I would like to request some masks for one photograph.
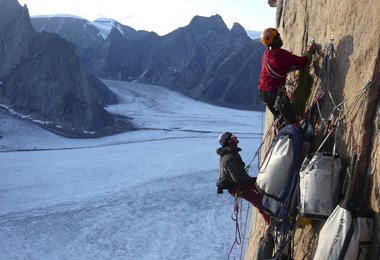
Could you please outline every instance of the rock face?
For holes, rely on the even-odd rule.
[[[379,207],[380,167],[380,137],[379,133],[380,123],[380,102],[379,98],[380,80],[380,18],[379,14],[380,6],[380,1],[369,2],[364,0],[352,1],[327,1],[323,0],[307,1],[290,1],[279,0],[268,2],[272,5],[277,6],[277,25],[284,43],[284,48],[298,54],[307,48],[308,44],[312,38],[323,47],[330,41],[330,37],[334,35],[335,54],[331,61],[328,89],[331,96],[325,98],[322,111],[323,118],[327,119],[335,106],[343,102],[339,108],[345,116],[337,130],[337,150],[341,157],[344,171],[348,168],[350,158],[358,145],[361,149],[358,156],[356,168],[359,174],[359,194],[358,198],[363,204],[371,207],[375,213],[375,219],[371,249],[367,259],[379,259],[380,237]],[[318,240],[318,234],[324,222],[320,221],[297,229],[295,239],[295,259],[313,259]],[[257,249],[257,244],[265,229],[260,217],[255,210],[249,244],[246,253],[246,259],[252,259]],[[320,78],[313,71],[314,83],[312,93],[316,93],[320,87]],[[363,96],[357,95],[362,91],[369,80],[373,81],[371,87],[365,91]],[[267,119],[267,131],[272,119],[268,114]],[[317,69],[321,61],[315,65]],[[258,225],[263,227],[254,229]]]
[[[113,21],[107,23],[113,23],[112,29],[105,39],[100,36],[101,30],[94,30],[94,23],[67,17],[43,18],[32,18],[33,26],[36,31],[43,31],[54,32],[77,46],[77,51],[89,71],[102,78],[134,81],[165,86],[201,100],[214,103],[252,109],[261,109],[261,103],[258,97],[257,85],[259,76],[260,66],[259,61],[264,50],[260,42],[250,39],[242,26],[236,23],[230,31],[218,14],[210,17],[195,16],[188,26],[183,27],[161,37],[152,32],[138,31]]]
[[[47,33],[36,33],[32,27],[27,8],[21,7],[16,0],[0,0],[0,60],[5,61],[0,63],[0,100],[2,107],[15,112],[20,116],[40,123],[45,127],[55,132],[72,136],[87,136],[90,131],[92,136],[102,135],[108,132],[120,132],[118,122],[102,107],[116,102],[116,96],[99,80],[84,70],[79,58],[76,54],[74,45],[64,40],[55,34]]]

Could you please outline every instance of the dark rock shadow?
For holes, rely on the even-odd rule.
[[[343,37],[336,46],[334,43],[334,48],[330,60],[330,68],[326,74],[322,75],[323,68],[317,68],[319,80],[326,82],[326,77],[328,83],[325,89],[327,92],[322,105],[322,115],[325,120],[327,120],[333,111],[336,117],[339,116],[339,109],[342,109],[341,103],[344,97],[343,92],[346,82],[346,78],[350,65],[350,56],[353,52],[353,38],[351,35],[347,35]],[[331,138],[324,144],[323,150],[330,152],[333,150],[334,135],[331,135]],[[341,141],[336,151],[340,153],[348,150],[347,147]],[[344,128],[346,132],[350,126],[345,125],[343,121],[339,126],[338,133]],[[345,169],[349,162],[349,158],[343,156],[342,161]]]

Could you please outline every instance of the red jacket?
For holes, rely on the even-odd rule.
[[[267,49],[263,55],[262,60],[262,66],[258,89],[262,91],[273,91],[286,84],[286,78],[287,74],[292,67],[296,69],[307,66],[308,62],[308,56],[299,56],[295,55],[284,49],[277,48],[272,50]]]

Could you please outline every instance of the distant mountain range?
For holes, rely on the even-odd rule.
[[[260,39],[261,33],[261,31],[256,31],[246,30],[247,34],[250,38],[255,40],[256,39]]]
[[[77,17],[70,16],[48,17],[36,17],[30,19],[27,7],[23,7],[15,0],[0,0],[0,80],[0,109],[40,125],[57,133],[73,137],[95,137],[135,129],[132,123],[127,119],[108,113],[103,107],[117,102],[117,96],[97,78],[131,81],[163,86],[203,101],[220,105],[248,109],[257,109],[261,108],[257,87],[260,69],[260,62],[264,47],[256,40],[252,40],[240,24],[235,23],[230,31],[219,14],[209,17],[195,16],[188,25],[163,36],[158,36],[155,32],[139,31],[110,19],[99,19],[93,22]]]
[[[33,28],[38,32],[45,32],[56,33],[76,46],[76,52],[81,58],[86,69],[100,78],[133,81],[164,86],[188,95],[199,100],[226,106],[251,109],[261,109],[257,86],[261,63],[261,58],[264,48],[259,41],[251,39],[243,27],[236,22],[229,31],[221,16],[215,15],[210,17],[195,16],[187,26],[178,29],[164,36],[160,36],[153,32],[139,31],[111,19],[101,19],[91,22],[82,18],[64,16],[32,17]],[[259,32],[250,32],[250,37],[256,37]]]
[[[72,20],[73,24],[77,23],[87,27],[87,31],[88,30],[94,30],[88,28],[93,26],[97,28],[96,33],[106,39],[111,31],[114,27],[120,31],[124,35],[128,38],[130,37],[133,38],[135,34],[141,36],[145,35],[149,32],[147,31],[140,30],[138,34],[136,34],[137,31],[131,27],[124,25],[113,19],[109,18],[100,18],[94,21],[89,21],[81,17],[72,15],[46,15],[32,16],[31,18],[33,23],[37,29],[45,31],[49,31],[56,30],[55,33],[59,33],[59,31],[64,30],[69,30],[68,28],[63,29],[71,23],[66,20]],[[245,30],[248,36],[249,37],[254,40],[260,38],[261,31]],[[40,26],[45,26],[49,26],[47,28],[43,28]],[[43,21],[47,19],[49,22]],[[66,19],[60,19],[62,18],[68,18]]]

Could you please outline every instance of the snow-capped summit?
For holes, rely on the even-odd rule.
[[[118,22],[112,19],[101,18],[89,23],[91,24],[97,28],[104,39],[106,39],[108,36],[112,28],[117,27],[116,25]]]

